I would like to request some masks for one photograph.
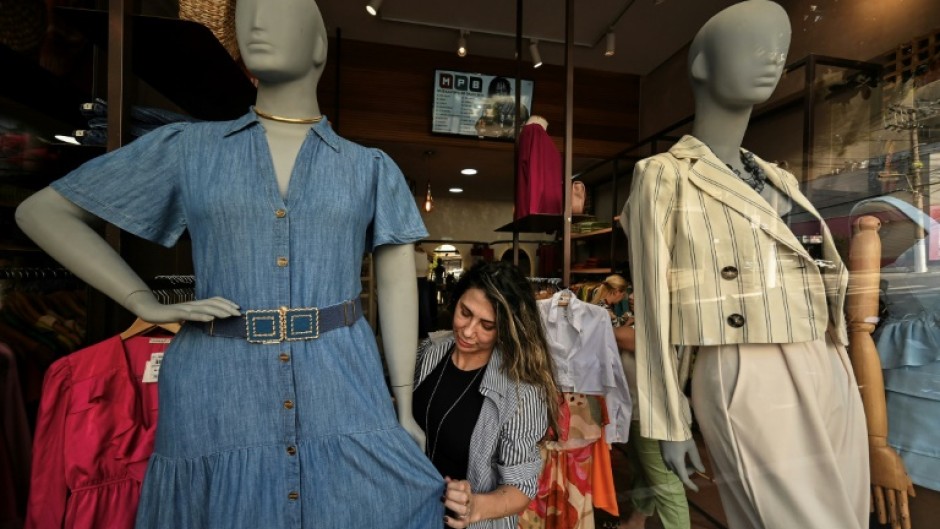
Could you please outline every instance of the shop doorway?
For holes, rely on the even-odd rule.
[[[521,247],[519,250],[519,259],[518,268],[525,276],[530,277],[532,276],[531,262],[529,256]],[[513,251],[510,249],[504,252],[501,257],[501,261],[510,262],[511,264],[513,257]]]

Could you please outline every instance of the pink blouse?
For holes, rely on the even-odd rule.
[[[125,341],[116,336],[57,360],[46,372],[33,448],[31,485],[25,529],[133,529],[141,484],[153,446],[158,404],[156,383],[142,383],[146,365],[152,354],[165,351],[172,335],[153,334],[132,337]]]

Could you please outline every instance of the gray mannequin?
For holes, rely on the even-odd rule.
[[[864,412],[848,355],[843,306],[847,275],[825,224],[801,192],[794,176],[741,148],[753,106],[769,99],[781,76],[792,34],[787,14],[778,4],[765,0],[749,0],[732,5],[708,20],[692,42],[688,60],[696,107],[692,136],[685,136],[667,152],[639,162],[621,222],[630,240],[637,311],[638,400],[642,436],[659,440],[664,462],[691,490],[696,490],[686,458],[699,473],[705,470],[692,436],[689,404],[683,392],[692,348],[697,348],[692,383],[692,405],[710,453],[724,509],[731,528],[868,527],[869,472]],[[781,219],[794,203],[816,216],[825,239],[825,265],[813,260]]]
[[[120,153],[148,152],[149,144],[161,140],[153,165],[174,164],[172,152],[191,154],[191,145],[209,146],[175,165],[188,169],[212,159],[230,165],[235,176],[193,170],[180,175],[172,198],[155,197],[154,202],[187,201],[165,211],[183,212],[183,219],[155,219],[155,224],[187,224],[192,234],[198,288],[239,293],[247,302],[214,295],[181,304],[160,304],[147,285],[96,231],[103,218],[128,230],[121,222],[122,195],[106,188],[127,185],[119,178],[89,185],[97,176],[82,168],[25,200],[15,212],[23,231],[59,263],[142,319],[154,323],[187,321],[164,360],[160,385],[161,421],[141,500],[137,527],[183,527],[178,520],[190,520],[194,527],[294,526],[295,521],[326,527],[377,526],[386,523],[418,528],[441,521],[443,481],[419,450],[425,440],[411,413],[417,334],[417,294],[411,243],[427,234],[400,172],[384,154],[339,138],[321,116],[315,91],[327,59],[327,32],[315,0],[284,0],[275,8],[259,0],[241,0],[236,9],[236,30],[242,58],[259,83],[255,108],[235,122],[204,123],[194,127],[170,125],[85,165],[135,177],[152,165]],[[367,238],[372,241],[384,351],[397,411],[397,423],[382,378],[373,334],[360,315],[356,293],[361,252],[352,256]],[[238,248],[219,238],[229,227],[201,236],[199,223],[211,224],[217,212],[231,206],[232,198],[244,201],[244,211],[231,211],[232,218],[254,230],[247,237],[232,230]],[[198,273],[208,266],[245,270],[275,292],[254,292]],[[258,475],[216,473],[230,453],[228,444],[213,450],[211,442],[242,432],[241,471],[258,467]],[[251,340],[264,313],[280,313],[279,337],[272,341]],[[213,462],[195,468],[210,475],[161,481],[160,473],[176,472],[205,456]],[[248,191],[217,187],[188,197],[192,186],[236,177]],[[190,379],[193,369],[173,368],[227,350],[216,365],[199,365],[203,379]],[[394,201],[385,232],[378,240],[380,201]],[[310,301],[332,288],[343,288],[343,300]],[[220,503],[218,483],[237,493],[231,505]],[[258,252],[290,252],[291,259],[257,260]],[[313,237],[327,241],[324,250],[297,250]],[[231,262],[201,264],[201,259],[231,251]],[[225,412],[192,424],[192,416],[207,408]],[[345,210],[322,215],[339,200],[354,200]],[[181,231],[150,238],[169,246]],[[327,251],[344,257],[335,263],[315,261]],[[241,319],[252,324],[231,325],[238,336],[216,331]],[[252,376],[272,387],[237,384]],[[223,373],[233,384],[209,390]],[[276,305],[248,306],[253,299],[275,300]],[[193,455],[174,453],[193,445],[204,452]],[[363,231],[335,237],[344,230],[354,223]],[[243,417],[228,415],[239,404],[246,406]],[[102,204],[95,196],[100,190],[114,202]],[[407,233],[395,236],[396,223],[409,228]],[[298,239],[278,247],[273,244],[290,236]],[[291,327],[311,319],[313,328]],[[261,410],[255,423],[250,417],[255,406]],[[267,357],[257,370],[247,365]],[[375,192],[361,196],[363,183]],[[308,233],[295,233],[298,225],[310,228]],[[375,210],[375,218],[354,215]],[[175,416],[163,409],[173,401]],[[375,203],[356,204],[357,196]],[[123,191],[130,195],[141,192],[131,187]],[[207,431],[207,440],[193,439]],[[227,401],[214,393],[228,393]]]

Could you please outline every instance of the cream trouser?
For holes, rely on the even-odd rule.
[[[788,344],[749,344],[700,347],[693,369],[692,405],[714,466],[721,499],[731,529],[868,529],[870,489],[866,423],[861,400],[845,348],[832,343],[827,340]]]

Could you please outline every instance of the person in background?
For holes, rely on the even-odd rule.
[[[518,515],[536,495],[542,464],[538,445],[551,425],[557,425],[559,393],[554,381],[554,370],[542,323],[532,290],[526,278],[511,263],[494,262],[476,264],[458,279],[451,304],[453,315],[452,330],[435,333],[418,348],[413,412],[426,435],[425,452],[446,481],[444,524],[452,528],[516,529]]]
[[[657,440],[650,439],[640,436],[639,417],[636,408],[634,410],[629,443],[627,445],[627,452],[631,467],[631,500],[633,509],[629,518],[621,522],[619,529],[644,529],[648,517],[658,514],[663,529],[686,529],[690,527],[690,520],[688,504],[682,484],[678,477],[665,466]],[[614,330],[618,346],[621,351],[622,362],[635,407],[638,398],[636,394],[635,319],[643,316],[635,314]],[[627,297],[631,314],[635,310],[633,293],[631,291]]]
[[[590,302],[607,309],[611,316],[611,322],[615,328],[622,326],[626,320],[623,316],[618,316],[615,311],[615,306],[621,302],[626,297],[627,282],[623,277],[617,274],[612,274],[605,279],[595,290]]]
[[[437,291],[437,303],[442,304],[444,299],[443,296],[446,271],[442,258],[437,258],[435,267],[433,269],[433,279],[436,291]]]
[[[430,283],[428,278],[431,259],[420,243],[416,242],[414,246],[414,250],[415,269],[418,291],[418,335],[419,339],[426,338],[428,334],[434,327],[433,325],[434,317],[436,306],[432,305],[434,297]]]

